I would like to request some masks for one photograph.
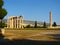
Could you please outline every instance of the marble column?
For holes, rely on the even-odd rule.
[[[12,26],[12,22],[10,18],[10,29]]]
[[[50,28],[52,28],[52,12],[50,10]]]
[[[22,25],[21,25],[23,29],[23,16],[22,18]]]
[[[21,29],[21,17],[20,19],[19,17],[20,21],[19,24],[20,22],[19,26]]]
[[[13,28],[13,22],[14,24],[13,20],[13,16],[12,18],[12,22],[11,20],[12,24],[12,27],[10,28]]]
[[[17,19],[17,29],[18,27],[18,17],[16,17]]]
[[[16,29],[16,19],[14,19],[14,24]]]

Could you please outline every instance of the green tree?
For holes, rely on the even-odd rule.
[[[1,9],[4,3],[3,0],[0,0],[0,7]]]
[[[37,21],[35,21],[34,29],[35,28],[37,28]]]
[[[57,26],[56,22],[54,22],[53,25],[54,27]]]
[[[4,1],[2,0],[0,0],[0,16],[1,24],[2,24],[2,20],[7,14],[6,8],[5,10],[2,6],[4,5]],[[2,27],[2,25],[0,26]]]
[[[44,22],[43,27],[46,28],[46,22]]]
[[[26,28],[30,28],[31,27],[29,23],[26,27]]]
[[[0,27],[2,28],[6,27],[6,24],[5,23],[1,23],[0,21]],[[1,27],[1,25],[2,25],[2,26]]]

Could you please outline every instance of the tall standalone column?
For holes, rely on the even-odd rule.
[[[50,16],[50,28],[52,28],[52,14],[51,10],[49,14]]]

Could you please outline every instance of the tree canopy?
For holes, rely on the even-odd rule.
[[[4,3],[3,0],[0,0],[0,7],[1,9]]]
[[[53,25],[54,27],[57,26],[56,22],[54,22]]]
[[[6,9],[2,8],[1,10],[0,8],[0,19],[2,19],[6,16],[7,12]]]
[[[43,27],[46,28],[46,22],[44,21]]]
[[[37,28],[37,21],[35,21],[34,29],[35,28]]]
[[[2,20],[7,14],[7,12],[5,8],[3,8],[4,2],[3,0],[0,0],[0,16],[1,24],[0,22],[2,28]]]
[[[0,0],[0,19],[3,19],[7,14],[6,8],[5,10],[3,7],[2,7],[4,3],[4,1],[2,0]]]

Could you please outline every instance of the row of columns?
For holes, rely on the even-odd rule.
[[[23,28],[23,17],[21,16],[17,17],[13,17],[9,18],[7,27],[12,28]],[[49,27],[52,28],[52,12],[49,13],[50,17],[49,15],[50,18]]]
[[[7,27],[10,28],[23,28],[23,17],[21,16],[17,17],[13,17],[9,18]]]

